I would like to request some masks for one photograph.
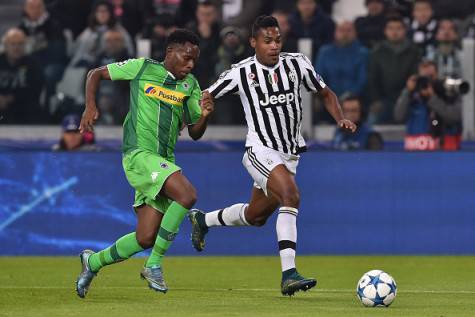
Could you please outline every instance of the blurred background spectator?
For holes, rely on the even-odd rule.
[[[197,6],[197,0],[136,0],[145,2],[145,11],[144,9],[146,20],[152,19],[155,17],[160,16],[164,14],[172,17],[174,22],[179,26],[183,26],[195,18],[195,13]],[[220,3],[221,3],[221,0],[215,0]]]
[[[410,76],[406,83],[406,87],[402,92],[397,102],[394,114],[396,121],[406,123],[405,150],[456,150],[460,148],[461,133],[462,129],[461,122],[461,101],[460,94],[451,90],[444,86],[444,82],[438,79],[437,66],[434,62],[428,61],[424,61],[419,65],[417,74]]]
[[[27,36],[27,50],[37,62],[42,67],[46,85],[46,103],[48,103],[49,97],[55,93],[56,86],[57,82],[61,80],[64,69],[67,63],[66,46],[66,40],[61,26],[56,20],[52,19],[49,13],[46,9],[43,0],[26,0],[24,7],[24,15],[22,21],[18,27],[23,30]]]
[[[310,38],[313,42],[313,58],[317,55],[319,50],[322,45],[331,43],[333,40],[335,25],[333,21],[318,5],[316,0],[297,0],[297,10],[291,15],[290,20],[291,32],[292,36],[298,39],[305,38]]]
[[[47,8],[47,11],[51,14],[51,18],[57,22],[61,26],[67,30],[71,31],[73,40],[87,27],[87,18],[90,12],[95,0],[69,0],[65,1],[51,0],[45,0],[45,4]]]
[[[426,54],[427,59],[433,60],[437,64],[439,76],[442,77],[451,77],[462,78],[462,73],[460,43],[459,35],[454,21],[450,19],[441,19],[438,28],[436,35],[436,45],[428,50]]]
[[[386,19],[385,14],[385,5],[384,0],[365,0],[365,4],[368,12],[366,16],[358,17],[355,21],[355,25],[357,32],[358,39],[365,45],[369,48],[373,48],[377,43],[381,42],[384,38],[384,28]]]
[[[157,61],[161,61],[165,58],[166,42],[169,34],[171,34],[177,27],[174,21],[174,17],[168,14],[163,14],[158,16],[151,21],[144,31],[143,37],[151,40],[151,57]]]
[[[371,103],[370,108],[369,119],[371,123],[392,123],[394,105],[401,90],[403,88],[408,77],[416,71],[420,56],[418,47],[406,38],[406,27],[401,17],[392,17],[387,20],[385,28],[385,35],[386,39],[371,53],[370,57],[368,78],[370,98]]]
[[[252,52],[247,42],[242,36],[239,29],[234,27],[228,26],[221,30],[220,34],[221,38],[221,43],[218,48],[217,55],[218,59],[215,68],[215,75],[218,76],[224,71],[230,68],[232,64],[236,63],[247,57],[251,56]]]
[[[95,145],[95,137],[94,132],[87,132],[82,134],[79,132],[80,118],[77,114],[71,114],[64,117],[62,121],[62,133],[59,142],[52,147],[52,151],[97,151],[101,150]]]
[[[129,109],[129,84],[125,81],[101,81],[97,94],[98,98],[98,105],[100,116],[98,123],[109,125],[121,125]],[[132,57],[132,56],[128,54],[123,33],[116,29],[112,29],[105,32],[104,37],[105,46],[102,53],[97,58],[91,68],[98,67],[112,63],[126,60]]]
[[[221,30],[221,43],[218,49],[217,56],[217,62],[215,66],[215,78],[219,77],[222,72],[229,69],[232,65],[252,55],[252,52],[247,42],[243,38],[239,28],[228,26]],[[216,122],[213,120],[219,120],[220,124],[244,124],[244,115],[242,109],[242,105],[238,96],[236,95],[231,95],[224,98],[217,100],[215,110],[216,118],[212,118],[210,122]]]
[[[222,1],[221,14],[224,25],[233,26],[239,28],[242,35],[246,38],[251,35],[250,32],[250,27],[253,23],[256,17],[264,13],[270,14],[266,8],[272,7],[272,1],[266,0],[225,0],[227,1]]]
[[[355,133],[349,133],[348,131],[337,128],[333,138],[333,148],[340,150],[381,150],[383,147],[383,140],[381,136],[378,132],[374,131],[370,124],[364,121],[363,108],[361,99],[356,96],[348,94],[342,98],[341,103],[343,113],[345,117],[353,122],[357,125],[357,129]]]
[[[344,94],[351,94],[359,97],[363,97],[367,82],[368,50],[356,39],[356,31],[352,22],[345,21],[337,25],[335,32],[335,38],[334,43],[322,46],[314,63],[316,70],[325,80],[338,97]],[[316,101],[316,108],[318,112],[317,118],[322,121],[325,121],[330,123],[334,121],[330,114],[325,109],[322,102]]]
[[[137,0],[109,0],[113,7],[113,14],[117,20],[127,31],[132,38],[134,38],[138,32],[142,30],[144,25],[145,9],[145,1]]]
[[[74,67],[91,65],[96,59],[100,53],[104,48],[104,41],[103,37],[106,31],[114,28],[121,32],[124,38],[126,47],[129,55],[134,55],[134,46],[131,38],[127,31],[123,27],[115,18],[112,5],[106,1],[97,1],[94,6],[89,18],[89,25],[79,36],[75,45],[74,54],[71,60],[70,65]]]
[[[283,46],[281,51],[294,53],[298,52],[298,46],[297,39],[291,35],[291,29],[289,21],[289,14],[284,11],[277,10],[272,13],[272,16],[276,18],[279,24],[280,28],[281,38]]]
[[[2,41],[4,46],[5,52],[0,55],[0,124],[8,123],[13,124],[47,123],[47,118],[40,102],[40,94],[42,90],[44,81],[43,73],[34,59],[25,53],[26,40],[26,36],[21,29],[13,28],[6,32]]]
[[[314,64],[318,73],[324,78],[326,82],[338,96],[348,93],[361,97],[364,93],[367,81],[368,54],[368,50],[357,40],[355,27],[352,22],[345,21],[337,25],[335,32],[335,39],[332,44],[324,45],[320,50],[317,58]]]
[[[216,54],[220,41],[220,31],[222,27],[219,21],[218,11],[216,5],[210,1],[203,1],[198,4],[196,12],[196,20],[189,23],[187,27],[196,33],[200,39],[200,57],[195,67],[194,72],[201,87],[206,88],[210,86],[215,78],[214,68],[209,66],[215,64],[217,58]]]
[[[409,23],[409,30],[408,35],[412,42],[419,46],[422,54],[426,54],[427,50],[431,47],[435,46],[435,37],[438,23],[434,16],[431,0],[415,0],[413,5],[412,14],[412,18]]]

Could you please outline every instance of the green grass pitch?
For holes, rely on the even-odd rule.
[[[446,317],[475,316],[475,256],[455,257],[351,256],[302,256],[298,258],[299,271],[306,276],[315,276],[319,282],[316,288],[306,293],[300,292],[291,298],[281,296],[279,290],[280,274],[278,257],[203,257],[168,257],[164,262],[165,276],[170,289],[166,295],[149,290],[138,275],[144,259],[138,258],[104,268],[94,281],[86,299],[79,299],[75,293],[74,283],[80,268],[78,257],[0,257],[0,316],[49,316],[113,317],[128,316],[307,316],[388,316]],[[390,308],[364,308],[357,299],[355,292],[356,283],[363,273],[371,269],[382,269],[391,274],[398,284],[398,295]]]

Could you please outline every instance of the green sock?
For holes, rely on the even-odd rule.
[[[150,256],[147,261],[145,265],[147,267],[157,266],[161,265],[162,259],[164,255],[172,243],[175,237],[178,232],[180,225],[188,211],[188,209],[182,206],[176,202],[172,202],[162,219],[161,225],[153,248]]]
[[[144,250],[137,241],[135,232],[132,232],[118,239],[113,245],[90,256],[88,262],[90,267],[92,271],[97,272],[103,267],[107,265],[119,262],[125,260],[129,258],[133,255]]]

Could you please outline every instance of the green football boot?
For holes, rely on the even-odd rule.
[[[281,291],[282,295],[286,295],[291,296],[296,292],[301,290],[306,291],[316,286],[317,282],[316,279],[310,278],[304,278],[295,270],[294,272],[285,278],[282,279],[281,286]]]
[[[188,217],[191,223],[192,228],[191,239],[193,247],[199,252],[203,251],[205,244],[205,236],[208,232],[208,228],[205,221],[205,213],[197,209],[191,209],[188,214]]]

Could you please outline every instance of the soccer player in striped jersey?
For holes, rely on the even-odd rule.
[[[189,217],[192,224],[192,242],[195,249],[202,251],[205,245],[205,236],[210,228],[217,226],[262,226],[271,215],[279,206],[276,227],[282,270],[281,291],[283,295],[292,295],[297,291],[310,289],[316,285],[316,280],[312,278],[305,278],[297,272],[295,262],[297,235],[296,222],[300,200],[298,188],[295,181],[295,176],[300,154],[306,150],[305,143],[301,133],[302,105],[300,90],[302,85],[309,91],[320,93],[324,100],[326,108],[336,121],[339,127],[353,132],[357,129],[354,123],[344,118],[337,97],[314,70],[309,60],[302,54],[281,53],[282,43],[278,24],[275,18],[268,16],[261,16],[256,19],[252,29],[251,45],[255,50],[255,55],[236,64],[222,74],[217,81],[207,90],[216,99],[231,93],[238,93],[243,105],[248,128],[246,143],[246,150],[242,162],[254,181],[250,203],[239,203],[207,213],[194,209],[190,211]]]
[[[150,288],[165,293],[167,289],[161,267],[164,255],[172,243],[186,214],[196,201],[196,190],[175,164],[174,147],[183,124],[188,125],[188,133],[195,140],[199,139],[205,131],[209,114],[214,110],[213,101],[208,92],[202,94],[197,80],[190,74],[199,56],[199,41],[196,35],[190,31],[179,29],[172,33],[168,39],[165,60],[161,62],[143,58],[124,61],[97,68],[89,72],[86,84],[86,107],[80,126],[81,132],[90,130],[98,115],[95,99],[100,80],[130,80],[130,110],[124,122],[123,143],[123,167],[129,183],[135,190],[135,201],[133,205],[138,219],[136,230],[118,239],[112,246],[96,253],[90,250],[83,250],[80,255],[82,270],[76,282],[76,291],[81,298],[85,297],[92,280],[102,267],[125,260],[145,249],[152,248],[151,256],[147,259],[140,276],[147,281]]]

